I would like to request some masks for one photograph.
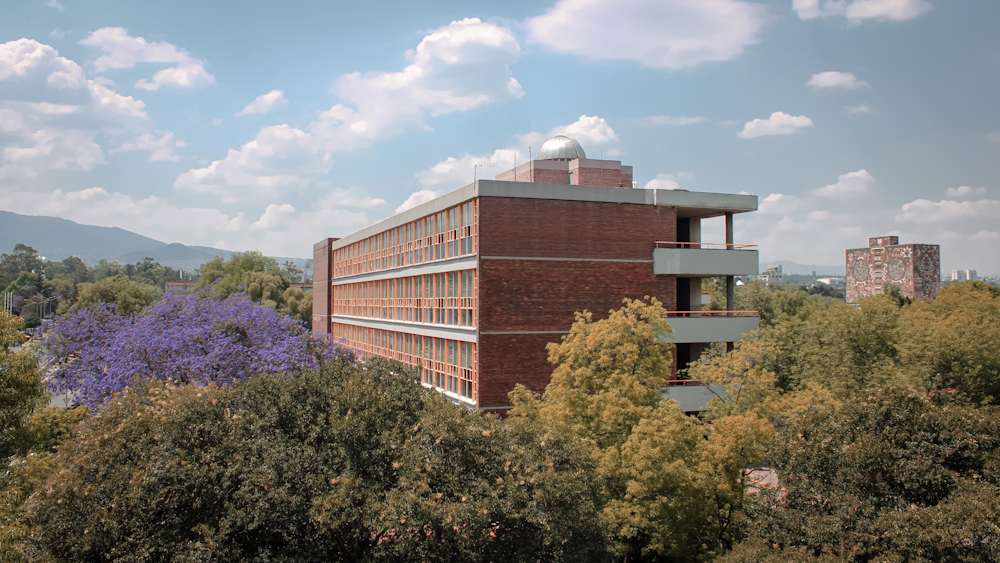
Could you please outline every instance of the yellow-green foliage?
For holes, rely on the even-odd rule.
[[[80,309],[84,309],[92,306],[99,302],[114,304],[119,314],[125,315],[141,311],[148,305],[159,298],[160,291],[152,285],[131,280],[123,275],[116,275],[99,281],[95,283],[85,283],[77,285],[77,299],[73,307]]]
[[[733,542],[733,523],[738,519],[748,473],[760,462],[775,430],[767,419],[750,409],[735,409],[707,424],[680,411],[677,402],[665,399],[663,390],[671,376],[670,331],[664,307],[656,300],[624,300],[623,307],[596,323],[589,312],[580,313],[569,334],[558,344],[549,344],[549,360],[556,366],[550,383],[540,398],[519,385],[510,396],[515,405],[510,418],[537,421],[546,427],[566,429],[590,445],[604,504],[600,513],[607,530],[612,552],[617,559],[656,558],[673,561],[707,561]]]
[[[16,432],[25,422],[38,405],[45,401],[47,396],[37,366],[37,354],[32,346],[17,347],[23,344],[25,339],[18,330],[23,326],[22,320],[4,311],[0,311],[0,456],[5,457],[10,455]]]
[[[1000,300],[997,296],[997,289],[981,282],[967,282],[963,285],[951,284],[942,289],[934,301],[918,301],[902,309],[900,324],[899,350],[901,365],[922,387],[940,392],[947,387],[957,388],[974,402],[996,404],[1000,396]]]

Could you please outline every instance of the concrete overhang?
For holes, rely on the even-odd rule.
[[[757,329],[759,325],[759,317],[710,315],[699,317],[673,317],[666,319],[674,332],[671,338],[667,338],[667,342],[684,343],[735,342],[740,341],[743,335]]]
[[[732,276],[755,275],[759,270],[758,252],[753,250],[695,249],[693,248],[658,248],[653,250],[653,273],[659,275],[673,275],[684,277]]]
[[[723,397],[727,396],[722,389],[710,388],[705,385],[683,385],[669,386],[664,389],[664,397],[678,401],[681,412],[695,412],[702,411],[710,400],[719,396]]]

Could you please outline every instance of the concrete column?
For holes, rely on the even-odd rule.
[[[727,250],[734,250],[733,246],[734,242],[734,236],[733,213],[728,212],[725,214],[726,234],[726,238]],[[727,303],[727,311],[731,311],[735,310],[735,278],[729,275],[726,279]],[[727,346],[727,351],[732,351],[734,348],[734,343],[728,341]],[[726,316],[732,316],[731,312]]]
[[[700,311],[702,307],[701,302],[702,295],[701,278],[687,278],[690,284],[689,286],[690,298],[689,296],[690,304],[690,311]],[[700,314],[695,314],[692,316],[700,316]]]
[[[701,242],[701,230],[700,226],[701,220],[697,218],[689,218],[689,231],[688,242],[697,243]],[[692,244],[686,247],[689,248],[701,248],[699,244]]]

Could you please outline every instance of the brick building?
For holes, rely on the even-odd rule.
[[[902,295],[916,299],[934,299],[940,286],[940,245],[918,244],[899,245],[897,236],[870,237],[868,248],[847,249],[845,269],[847,279],[846,286],[847,302],[856,303],[858,299],[882,293],[883,284],[887,282],[899,286]]]
[[[757,210],[756,196],[632,188],[632,169],[616,161],[589,160],[576,142],[560,136],[543,145],[537,160],[498,175],[496,180],[480,180],[341,239],[329,238],[314,245],[314,331],[333,334],[364,355],[383,355],[420,368],[423,383],[472,408],[497,412],[510,407],[507,395],[517,382],[542,392],[552,372],[545,346],[568,332],[577,311],[590,310],[598,319],[620,306],[624,297],[656,296],[670,310],[678,365],[698,359],[704,342],[733,342],[758,325],[757,315],[740,316],[736,313],[709,315],[701,312],[701,276],[728,276],[728,310],[733,311],[733,276],[755,273],[759,267],[755,248],[733,244],[732,215]],[[727,242],[714,245],[701,243],[701,219],[726,216]]]

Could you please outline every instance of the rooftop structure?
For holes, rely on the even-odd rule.
[[[586,160],[578,144],[557,138],[549,154],[567,160],[537,160],[498,175],[496,180],[480,180],[345,237],[325,239],[314,246],[314,331],[333,334],[363,355],[382,355],[418,368],[422,383],[471,408],[500,413],[510,407],[508,394],[518,382],[537,392],[544,390],[553,368],[547,361],[546,344],[559,341],[569,330],[577,311],[591,310],[596,321],[622,305],[622,298],[656,297],[667,308],[674,333],[676,369],[698,360],[705,342],[733,342],[759,325],[756,313],[734,312],[734,276],[755,273],[759,265],[755,247],[733,244],[733,215],[757,210],[757,196],[632,188],[631,169],[616,161]],[[702,312],[701,277],[727,276],[728,312]],[[712,245],[701,242],[701,219],[725,216],[727,242]],[[677,395],[704,392],[684,387]]]
[[[768,285],[781,285],[783,276],[782,273],[782,267],[779,263],[778,265],[772,265],[768,267],[760,274],[759,279],[764,283]]]
[[[902,295],[915,299],[934,299],[940,286],[939,245],[921,244],[912,244],[900,245],[897,236],[870,237],[868,248],[848,249],[845,253],[845,261],[847,302],[854,303],[861,298],[881,294],[885,283],[889,283],[898,286]]]

